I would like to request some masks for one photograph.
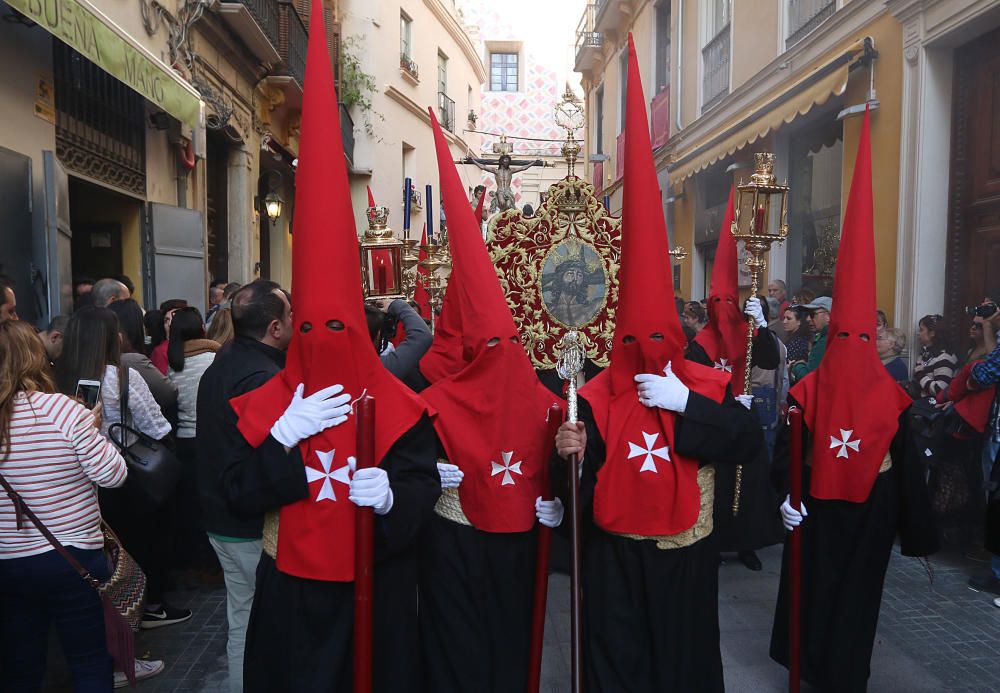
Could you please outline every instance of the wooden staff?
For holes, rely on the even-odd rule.
[[[790,537],[789,570],[789,692],[800,693],[801,627],[801,560],[802,556],[801,526],[793,530]],[[790,439],[790,505],[801,514],[802,506],[802,472],[803,452],[802,429],[802,410],[793,406],[789,411]]]
[[[369,507],[358,507],[356,511],[354,626],[353,693],[370,693],[372,689],[372,666],[373,622],[372,612],[374,551],[374,509]],[[357,440],[356,469],[362,469],[376,466],[375,453],[375,398],[365,395],[357,403]]]
[[[582,560],[580,490],[580,461],[578,456],[574,454],[569,457],[569,505],[571,556],[571,687],[572,693],[583,693],[582,641],[582,613],[581,566]],[[577,424],[577,393],[576,376],[583,369],[584,353],[576,331],[570,331],[560,341],[558,348],[560,353],[557,364],[557,373],[567,384],[567,422]]]
[[[548,571],[552,530],[541,524],[538,529],[534,594],[533,604],[528,676],[528,693],[539,693],[546,605],[547,601]],[[546,441],[554,441],[557,432],[562,420],[562,409],[554,403],[548,412],[547,421],[549,425]],[[545,487],[544,500],[551,500],[551,490],[548,486],[548,477],[546,473],[543,485]]]

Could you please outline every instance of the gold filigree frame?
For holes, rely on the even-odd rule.
[[[510,210],[494,216],[489,222],[487,245],[524,346],[535,367],[544,370],[556,368],[557,357],[556,343],[571,329],[576,329],[586,357],[603,368],[608,365],[614,331],[614,310],[618,296],[618,273],[621,249],[621,220],[607,213],[590,183],[574,176],[568,176],[550,187],[548,196],[532,217],[524,217],[518,209]],[[551,251],[568,239],[574,239],[592,248],[600,259],[605,283],[603,304],[586,325],[570,328],[549,312],[542,294],[542,269]]]

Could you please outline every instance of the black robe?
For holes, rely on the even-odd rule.
[[[351,691],[354,583],[310,580],[284,574],[277,569],[273,559],[264,554],[258,568],[255,594],[248,627],[244,663],[244,690],[248,693],[283,693],[287,691],[313,691],[327,693],[347,693]],[[400,693],[419,690],[416,536],[431,515],[441,488],[435,462],[437,439],[430,421],[426,416],[396,442],[380,465],[388,474],[393,493],[393,508],[384,516],[376,516],[373,612],[373,691]]]
[[[718,619],[718,547],[714,533],[685,548],[660,550],[654,541],[630,539],[605,532],[593,524],[592,512],[597,473],[605,458],[605,446],[586,401],[580,400],[580,418],[587,427],[588,444],[584,458],[581,495],[584,529],[583,599],[584,662],[587,692],[624,691],[635,693],[670,691],[696,691],[706,693],[724,690]],[[755,418],[729,394],[721,405],[692,391],[684,415],[677,417],[674,445],[677,453],[717,468],[739,464],[754,465],[765,445],[761,429]]]
[[[813,499],[808,493],[809,467],[803,469],[803,501],[809,514],[801,526],[802,540],[801,670],[803,679],[825,692],[848,693],[866,691],[884,581],[894,541],[899,534],[903,556],[928,556],[939,548],[925,480],[925,469],[906,437],[904,412],[900,419],[900,430],[891,444],[892,468],[878,476],[866,503]],[[771,659],[788,666],[788,545],[786,541],[770,649]],[[775,460],[788,467],[787,431],[780,440]],[[809,450],[806,435],[802,445]]]
[[[526,690],[537,541],[537,530],[518,533],[490,533],[435,515],[421,538],[419,622],[425,693],[503,693]]]
[[[780,504],[770,478],[770,456],[766,446],[761,446],[753,463],[742,468],[739,510],[735,517],[732,511],[736,485],[736,465],[720,465],[716,467],[715,482],[715,535],[719,552],[735,552],[758,549],[782,542],[783,530],[777,510]],[[773,370],[780,365],[780,355],[773,333],[766,328],[760,328],[753,340],[752,363],[763,370]],[[713,363],[699,343],[690,342],[687,354],[688,359],[711,367]],[[754,419],[757,420],[757,412],[753,411]]]

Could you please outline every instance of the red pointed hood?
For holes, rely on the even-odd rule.
[[[812,434],[813,461],[810,494],[816,498],[862,502],[867,499],[892,440],[898,429],[898,417],[912,401],[887,372],[876,353],[876,335],[875,266],[870,131],[870,112],[866,110],[861,132],[853,177],[845,214],[834,280],[833,304],[825,354],[819,368],[793,387],[789,394],[803,406],[804,419]]]
[[[251,445],[259,446],[286,408],[298,383],[304,383],[305,396],[339,382],[355,399],[366,393],[376,398],[376,459],[381,463],[391,446],[429,410],[425,403],[383,368],[369,335],[363,308],[359,248],[350,194],[332,71],[324,33],[316,30],[309,37],[303,103],[299,163],[296,174],[295,234],[292,257],[294,331],[284,370],[260,388],[232,401],[241,431]],[[347,499],[347,462],[355,453],[358,436],[353,415],[346,422],[299,443],[310,486],[308,498],[282,508],[277,560],[279,570],[302,577],[333,581],[354,580],[354,523],[356,506]],[[322,3],[312,5],[312,26],[323,27]]]
[[[738,264],[736,242],[730,229],[734,216],[734,190],[731,188],[726,212],[718,240],[707,306],[709,324],[694,338],[705,350],[717,369],[725,371],[731,375],[730,383],[734,394],[742,394],[743,390],[746,356],[747,321],[739,306],[738,283]]]
[[[371,208],[375,207],[376,205],[375,199],[372,190],[370,186],[366,186],[367,190],[368,202],[368,207]]]
[[[546,420],[549,408],[559,400],[540,383],[520,342],[512,316],[443,133],[431,109],[444,210],[448,221],[453,267],[433,350],[421,362],[422,372],[433,382],[421,395],[440,413],[434,424],[449,459],[466,473],[458,492],[464,513],[475,528],[490,532],[525,532],[535,525],[534,500],[545,492],[543,488],[553,443]]]
[[[685,360],[684,353],[686,343],[673,298],[672,273],[667,232],[652,153],[645,102],[633,40],[630,33],[626,108],[624,194],[622,217],[622,247],[615,332],[609,368],[581,388],[580,394],[591,404],[596,423],[607,445],[607,457],[600,471],[595,496],[595,520],[605,531],[653,536],[671,535],[688,529],[697,521],[700,505],[697,460],[685,458],[672,449],[677,415],[666,410],[644,407],[638,400],[634,376],[641,373],[661,374],[669,361],[675,374],[693,390],[721,402],[729,375]]]

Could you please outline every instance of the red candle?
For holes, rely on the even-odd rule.
[[[384,258],[379,256],[378,260],[376,289],[378,294],[383,295],[387,294],[387,273]]]
[[[757,207],[755,218],[754,233],[757,234],[763,234],[766,228],[764,220],[765,212],[765,206],[762,204]]]

